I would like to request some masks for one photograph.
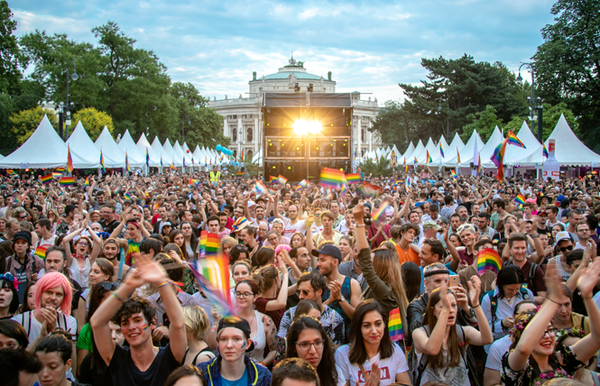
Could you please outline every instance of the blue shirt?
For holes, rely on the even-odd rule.
[[[248,372],[244,371],[242,376],[240,379],[233,381],[228,380],[223,377],[221,377],[222,385],[225,386],[247,386],[248,384]]]

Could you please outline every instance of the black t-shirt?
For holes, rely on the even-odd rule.
[[[114,385],[112,377],[110,372],[103,362],[99,365],[105,368],[104,374],[98,374],[97,370],[92,368],[91,363],[92,353],[88,353],[83,360],[79,369],[79,381],[85,384],[89,384],[95,386],[112,386]]]
[[[112,234],[112,233],[120,224],[120,222],[116,220],[113,219],[110,223],[107,224],[105,220],[103,218],[99,223],[105,232]]]
[[[159,348],[159,351],[150,367],[144,372],[140,371],[135,365],[131,357],[130,348],[117,345],[109,366],[109,370],[112,376],[114,385],[139,386],[163,386],[170,373],[181,365],[175,359],[169,345],[163,348]]]

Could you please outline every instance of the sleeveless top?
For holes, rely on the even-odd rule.
[[[141,242],[135,242],[131,239],[127,239],[128,245],[126,253],[125,263],[130,266],[133,266],[135,262],[132,257],[133,252],[134,253],[139,253],[140,249],[140,246]]]
[[[249,338],[253,341],[254,347],[251,352],[247,352],[247,356],[257,362],[264,361],[264,353],[266,345],[266,336],[264,330],[264,326],[262,320],[263,314],[262,314],[255,310],[256,329],[256,333]]]
[[[78,258],[73,254],[73,259],[70,268],[73,274],[73,279],[79,283],[81,287],[88,287],[89,281],[89,274],[91,267],[88,256],[85,257],[85,264],[83,268],[79,266]]]
[[[349,338],[349,333],[351,321],[349,317],[345,313],[339,301],[336,300],[329,304],[329,307],[334,310],[341,315],[344,321],[345,333],[344,335],[347,342]],[[348,276],[346,276],[342,285],[341,289],[341,293],[349,304],[351,297],[351,278]],[[322,295],[322,302],[326,301],[330,296],[330,292],[328,288]]]

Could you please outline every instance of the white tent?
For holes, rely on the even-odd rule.
[[[169,166],[169,163],[167,162],[168,158],[165,153],[161,143],[160,142],[158,136],[155,136],[155,137],[151,145],[153,150],[157,155],[159,159],[159,161],[158,165],[161,167]]]
[[[580,141],[575,135],[569,126],[563,114],[562,113],[555,128],[545,143],[546,147],[548,147],[548,139],[555,139],[555,157],[561,166],[588,166],[600,164],[600,156],[591,150]]]
[[[427,153],[428,151],[433,161],[433,157],[435,153],[439,153],[439,149],[438,151],[436,145],[433,141],[431,137],[428,140],[426,145],[424,149],[418,154],[414,153],[413,160],[416,156],[417,160],[417,164],[420,165],[426,165],[427,163]]]
[[[495,164],[491,161],[491,157],[493,154],[496,148],[504,139],[504,138],[497,125],[492,134],[483,148],[479,152],[479,158],[481,159],[482,167],[485,168],[496,168]],[[476,165],[479,159],[474,159],[473,161]]]
[[[417,145],[414,149],[412,153],[408,154],[410,153],[406,152],[404,157],[406,161],[406,164],[413,165],[415,156],[421,153],[425,148],[420,138],[419,141]]]
[[[104,164],[106,168],[120,168],[124,167],[125,159],[125,154],[119,147],[106,126],[105,126],[101,134],[97,139],[95,143],[96,148],[101,151],[104,160]]]
[[[187,144],[187,143],[184,142],[182,146],[182,150],[185,155],[191,160],[194,161],[190,164],[194,164],[192,165],[197,166],[198,164],[198,159],[194,157],[194,156],[193,152],[189,148]]]
[[[96,147],[94,142],[90,139],[80,120],[67,141],[71,151],[73,162],[73,167],[76,169],[85,169],[100,168],[100,151]]]
[[[142,133],[136,145],[138,149],[145,157],[147,151],[149,158],[149,167],[160,167],[160,155],[154,150],[152,146],[149,142],[144,133]]]
[[[126,130],[118,144],[119,147],[127,156],[130,168],[142,168],[145,164],[145,152],[143,155],[140,151],[133,140],[128,130]]]
[[[163,163],[165,166],[169,166],[173,165],[176,167],[181,167],[182,165],[182,158],[177,158],[177,157],[174,151],[173,147],[170,142],[169,139],[166,139],[164,144],[163,145]]]
[[[415,147],[411,141],[409,144],[409,145],[404,153],[400,158],[399,156],[399,162],[402,163],[406,162],[407,160],[407,158],[406,157],[411,155],[414,152],[415,148]]]
[[[8,169],[41,168],[47,168],[64,167],[67,163],[68,151],[66,145],[58,135],[45,114],[39,125],[29,138],[17,149],[0,161],[0,168]],[[74,163],[80,161],[72,152],[72,158]]]
[[[173,147],[175,154],[176,159],[179,159],[182,164],[183,162],[184,157],[185,159],[185,163],[186,167],[191,167],[191,158],[189,155],[185,154],[183,149],[179,143],[177,139]]]
[[[537,164],[542,165],[545,160],[543,153],[543,147],[533,134],[525,121],[524,121],[517,135],[517,137],[524,143],[525,148],[509,145],[507,146],[504,158],[504,163],[508,165],[525,166],[534,166]]]
[[[480,138],[476,130],[474,130],[471,136],[463,148],[463,149],[459,151],[461,164],[457,166],[458,160],[456,154],[450,156],[450,160],[443,162],[443,166],[450,167],[470,167],[470,164],[473,160],[473,156],[476,146],[478,150],[484,148],[484,144]]]
[[[444,157],[442,157],[442,153],[441,150],[442,148],[444,152],[444,156],[446,156],[446,152],[448,151],[449,146],[445,139],[444,135],[442,135],[437,145],[436,150],[432,156],[433,160],[433,164],[440,165],[444,161]]]
[[[445,148],[444,152],[444,156],[443,162],[449,161],[456,157],[465,146],[458,133],[455,133],[455,135],[447,150]],[[458,149],[458,154],[457,152]]]

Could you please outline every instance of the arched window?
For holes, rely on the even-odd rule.
[[[252,150],[248,150],[246,154],[246,157],[250,160],[252,160],[253,156],[253,152]]]
[[[253,129],[251,128],[247,128],[247,143],[251,143],[253,140]]]
[[[237,128],[233,127],[232,128],[231,130],[232,132],[231,139],[232,137],[232,143],[238,142],[237,141]]]
[[[362,143],[366,142],[366,133],[364,129],[361,129],[361,142],[364,142]]]

